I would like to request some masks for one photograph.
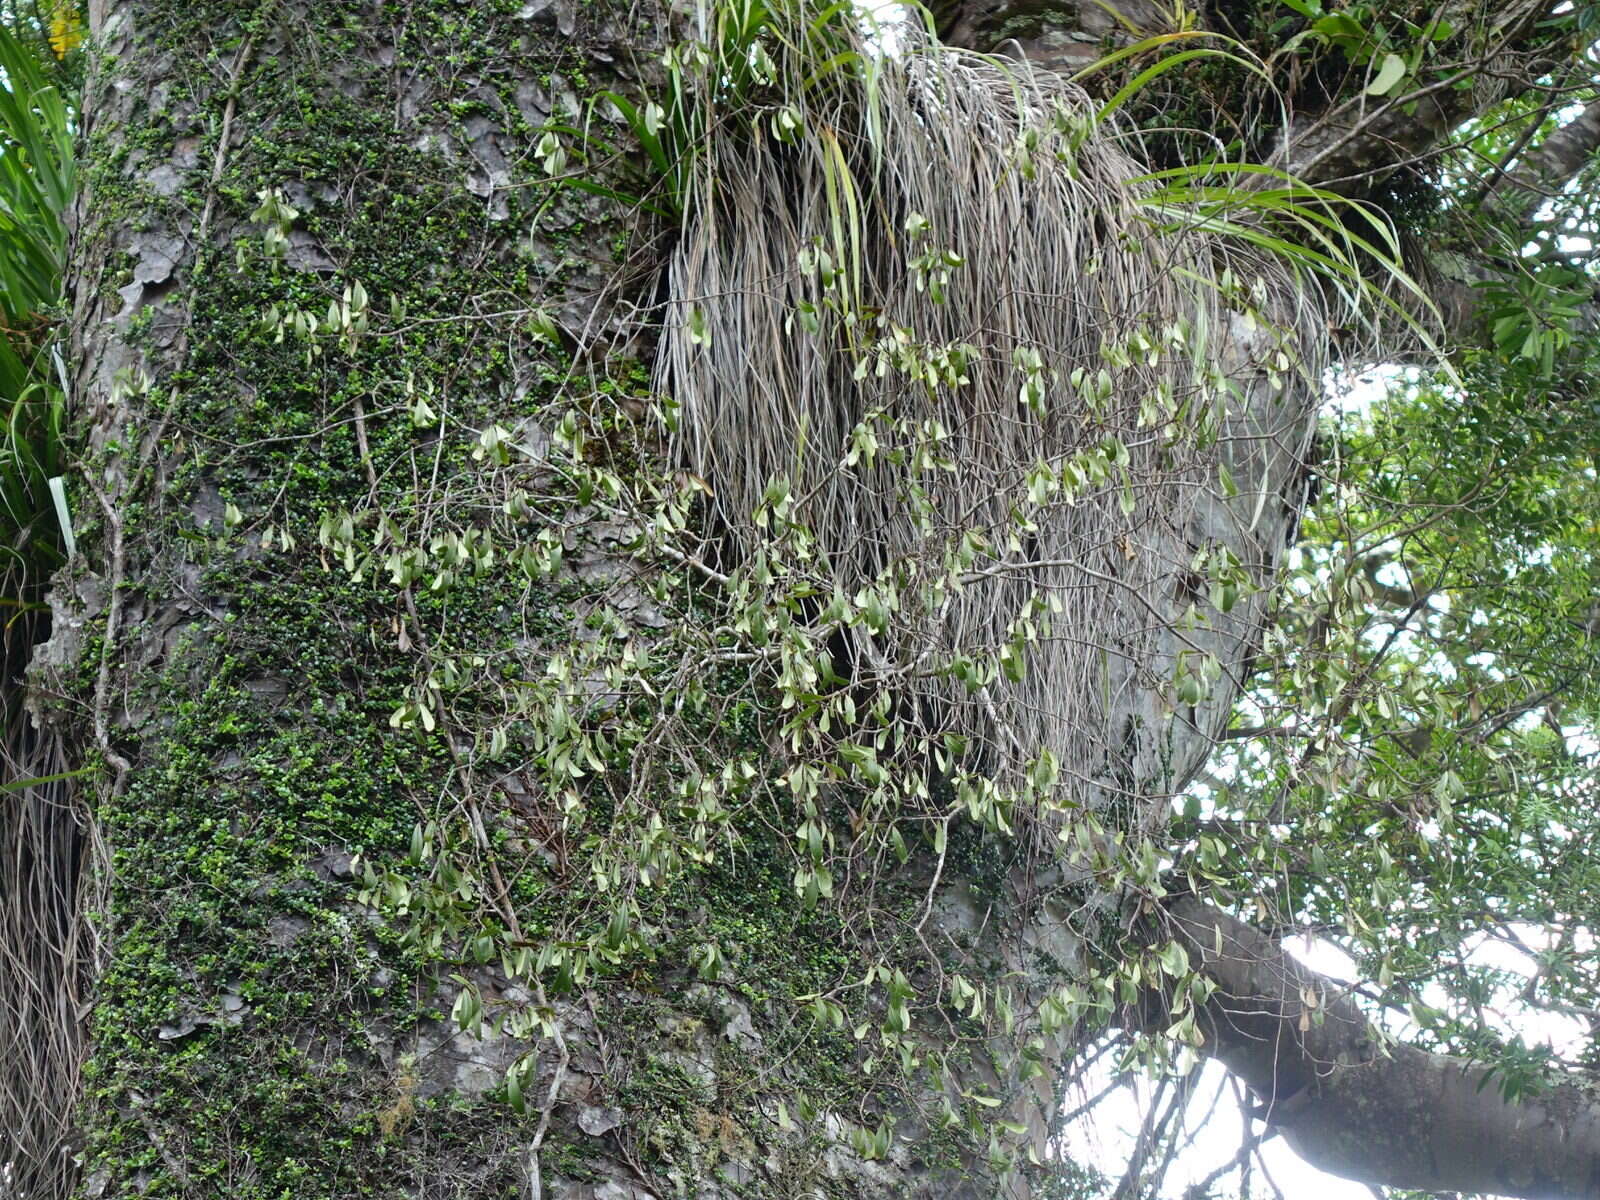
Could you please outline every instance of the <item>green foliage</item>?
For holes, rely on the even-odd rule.
[[[73,106],[37,61],[32,51],[9,29],[0,27],[0,67],[8,86],[0,92],[0,141],[5,151],[0,160],[0,306],[13,328],[54,307],[60,301],[65,251],[65,214],[75,195],[75,162],[73,150]]]
[[[1360,309],[1373,295],[1353,261],[1363,251],[1403,284],[1390,249],[1360,244],[1332,215],[1344,202],[1274,174],[1272,188],[1235,187],[1249,167],[1140,174],[1103,140],[1112,118],[1071,92],[918,42],[902,63],[873,56],[849,8],[734,6],[709,10],[706,37],[669,50],[661,99],[598,95],[583,129],[554,120],[535,142],[551,205],[570,194],[641,203],[680,224],[672,294],[663,395],[635,398],[653,432],[737,426],[707,406],[776,394],[779,411],[730,451],[737,460],[670,474],[604,404],[563,399],[463,429],[420,381],[393,387],[414,429],[452,447],[475,522],[425,492],[324,509],[315,526],[331,572],[404,604],[423,595],[454,605],[520,572],[530,587],[551,587],[570,570],[556,528],[602,521],[646,571],[637,587],[583,598],[582,634],[544,647],[540,666],[499,658],[468,629],[441,625],[387,719],[398,735],[454,745],[462,782],[412,826],[407,852],[365,854],[359,894],[421,959],[455,967],[451,1020],[465,1033],[555,1039],[565,999],[680,962],[704,980],[765,989],[748,944],[693,918],[693,899],[740,863],[781,861],[787,906],[852,931],[838,955],[783,974],[782,1021],[809,1025],[815,1057],[841,1056],[973,1160],[1015,1170],[1023,1127],[994,1117],[1042,1067],[1045,1040],[1075,1036],[1155,984],[1177,988],[1170,1040],[1198,1045],[1194,1008],[1208,993],[1179,946],[1122,947],[1104,963],[1028,992],[962,947],[934,954],[920,944],[952,842],[985,841],[999,865],[1064,862],[1080,888],[1163,895],[1161,850],[1135,814],[1151,778],[1085,782],[1067,771],[1091,722],[1061,715],[1111,689],[1102,659],[1127,588],[1094,593],[1083,620],[1063,618],[1067,582],[1032,561],[1077,531],[1138,537],[1140,494],[1169,472],[1219,476],[1216,446],[1234,400],[1213,359],[1229,320],[1264,331],[1315,309],[1314,278]],[[1026,202],[1051,206],[1040,258],[1085,269],[1053,278],[1063,323],[978,342],[1006,255],[941,240],[993,229]],[[369,280],[345,274],[327,307],[277,299],[261,311],[261,331],[313,369],[340,355],[362,363],[409,315]],[[1224,616],[1256,589],[1235,555],[1207,546],[1181,564]],[[1198,648],[1152,665],[1172,706],[1201,704],[1223,674],[1215,653]],[[646,179],[622,188],[595,125],[611,110],[645,151]],[[1268,388],[1293,389],[1321,375],[1284,329],[1265,360]],[[877,1108],[851,1116],[847,1142],[867,1162],[891,1153],[894,1122]],[[1034,419],[1016,459],[983,464],[973,411],[1007,432]],[[268,189],[254,212],[268,259],[301,214]],[[829,521],[880,511],[893,535],[859,548],[836,536]],[[697,498],[708,492],[742,544],[726,555],[703,539]],[[539,1059],[530,1050],[506,1076],[511,1108],[549,1116],[527,1092]],[[757,243],[776,249],[752,278],[718,279],[717,245],[745,262]],[[993,1054],[1000,1087],[961,1085],[967,1058]],[[476,779],[511,779],[537,810],[529,820]],[[946,639],[945,614],[977,611],[979,634]],[[679,1169],[698,1152],[676,1130],[658,1149]],[[770,379],[804,380],[827,400],[785,395]],[[1150,67],[1113,97],[1113,110],[1162,72]],[[529,332],[553,342],[551,316],[535,310]],[[773,332],[771,352],[739,339],[753,329]],[[769,371],[743,386],[719,366]],[[964,145],[963,171],[932,171]],[[921,105],[947,106],[948,120],[931,124]],[[512,988],[482,986],[495,967]],[[1189,633],[1211,622],[1191,606]],[[1158,1040],[1135,1048],[1154,1064]]]
[[[37,60],[36,52],[10,28],[0,24],[0,162],[0,314],[6,333],[0,340],[0,404],[6,421],[0,443],[0,540],[13,595],[25,602],[38,598],[48,573],[61,562],[69,527],[63,492],[52,495],[50,480],[65,473],[60,366],[54,355],[53,323],[59,318],[66,247],[65,217],[76,190],[72,103]]]
[[[1268,920],[1311,923],[1351,951],[1393,1004],[1416,1007],[1421,1042],[1491,1062],[1507,1095],[1535,1087],[1548,1052],[1533,1050],[1483,1011],[1522,991],[1521,1004],[1558,1014],[1592,1007],[1600,985],[1576,948],[1600,894],[1600,878],[1584,848],[1596,834],[1594,736],[1600,705],[1593,668],[1595,595],[1600,583],[1600,504],[1592,453],[1599,440],[1593,407],[1547,387],[1542,364],[1515,354],[1471,359],[1460,390],[1430,378],[1392,384],[1388,397],[1329,426],[1333,478],[1303,530],[1304,550],[1265,650],[1266,675],[1245,706],[1245,720],[1270,732],[1219,761],[1215,810],[1190,828],[1235,847],[1207,859],[1234,886],[1267,872],[1282,881],[1263,893]],[[1504,965],[1508,958],[1538,968],[1532,984]],[[1562,366],[1582,376],[1590,368],[1567,351]]]
[[[697,189],[716,188],[715,168],[705,158],[712,132],[731,114],[761,112],[766,134],[781,143],[791,143],[806,134],[803,112],[808,97],[827,94],[839,75],[862,77],[868,94],[875,89],[883,58],[863,48],[863,26],[875,19],[846,0],[814,5],[802,13],[790,0],[735,0],[701,7],[702,36],[670,48],[663,59],[667,79],[662,95],[634,100],[610,90],[595,96],[590,107],[616,111],[646,156],[652,171],[637,202],[674,218],[685,214]],[[608,148],[584,130],[551,125],[540,147],[547,172],[555,176],[567,160],[558,140],[562,134],[577,134],[588,155]],[[566,182],[611,198],[630,199],[611,189],[599,187],[579,171]],[[802,74],[791,79],[781,74],[778,63],[804,63]],[[880,133],[870,125],[862,131],[871,139]]]

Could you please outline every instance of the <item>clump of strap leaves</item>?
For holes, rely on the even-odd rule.
[[[1258,602],[1258,582],[1228,547],[1183,545],[1198,509],[1238,493],[1226,445],[1272,439],[1236,423],[1245,390],[1268,396],[1298,440],[1325,365],[1295,331],[1361,322],[1375,293],[1356,266],[1394,260],[1344,233],[1335,200],[1261,168],[1222,165],[1142,174],[1115,111],[1171,61],[1143,42],[1102,65],[1130,78],[1100,106],[1070,81],[942,47],[915,21],[872,32],[852,6],[744,1],[702,7],[690,37],[667,52],[660,96],[595,96],[586,121],[549,127],[536,146],[552,182],[631,202],[669,242],[653,409],[672,451],[660,470],[594,447],[605,422],[590,404],[552,412],[550,445],[514,423],[482,430],[475,452],[503,517],[452,533],[442,512],[426,545],[385,519],[330,513],[321,541],[353,573],[448,589],[483,571],[522,568],[533,581],[561,576],[562,527],[605,521],[651,572],[587,609],[587,634],[552,646],[542,673],[508,688],[481,652],[435,648],[413,694],[398,698],[392,725],[464,744],[452,817],[418,825],[408,863],[366,862],[362,895],[431,954],[499,967],[511,985],[488,997],[465,972],[452,1015],[462,1029],[550,1039],[557,1077],[535,1098],[538,1049],[510,1068],[506,1094],[517,1109],[553,1105],[565,1059],[555,995],[590,985],[688,935],[687,959],[706,980],[729,971],[722,945],[675,929],[674,891],[691,872],[739,859],[750,828],[781,829],[801,901],[849,908],[920,855],[918,910],[878,914],[852,979],[791,999],[821,1026],[873,1037],[869,1066],[937,1077],[957,1034],[917,1016],[950,1004],[978,1031],[1086,1029],[1141,980],[1176,975],[1204,989],[1169,946],[1022,998],[1000,981],[929,958],[911,975],[888,951],[895,919],[908,946],[929,914],[951,840],[973,830],[1024,847],[1106,895],[1155,883],[1159,851],[1147,793],[1162,786],[1123,771],[1130,692],[1170,708],[1201,704]],[[965,1126],[1004,1161],[1006,1127],[989,1121],[998,1099],[949,1086],[918,1089],[938,1105],[926,1127]],[[607,123],[643,146],[651,169],[632,196],[584,174],[608,152]],[[515,901],[526,874],[551,870],[572,881],[531,932]],[[537,806],[541,846],[494,836],[493,795]],[[882,1125],[853,1127],[851,1146],[865,1159],[890,1153]],[[325,332],[352,331],[369,301],[356,283]],[[712,732],[755,712],[760,736],[723,745]],[[269,196],[258,216],[279,229],[294,215]],[[1197,1037],[1181,998],[1172,1035]],[[419,427],[436,420],[421,394],[410,400]],[[1180,580],[1201,602],[1170,606]]]
[[[786,98],[722,133],[713,89],[693,89],[715,134],[679,157],[683,228],[669,267],[670,304],[661,345],[660,385],[681,411],[680,450],[745,559],[771,555],[773,539],[819,592],[817,626],[836,630],[855,685],[893,703],[895,734],[950,776],[969,816],[1004,833],[1048,811],[1103,810],[1148,781],[1118,780],[1125,679],[1178,679],[1159,611],[1180,573],[1202,572],[1229,609],[1251,582],[1228,551],[1182,554],[1151,529],[1182,531],[1221,485],[1219,449],[1245,374],[1262,372],[1290,410],[1300,410],[1323,367],[1294,332],[1322,325],[1321,292],[1237,213],[1190,203],[1192,180],[1150,179],[1124,149],[1110,115],[1068,81],[938,47],[908,26],[888,56],[839,31],[851,64],[809,84],[800,61],[755,80]],[[1216,669],[1203,653],[1184,663],[1183,701],[1194,704]],[[884,812],[921,808],[908,796],[882,795]],[[1279,191],[1286,212],[1305,218],[1306,200]],[[744,54],[737,36],[724,38],[721,59]]]

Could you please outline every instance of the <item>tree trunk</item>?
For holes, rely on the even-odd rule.
[[[96,816],[109,848],[101,964],[82,1112],[84,1195],[540,1195],[643,1195],[658,1171],[688,1181],[769,1170],[772,1113],[733,1103],[737,1085],[761,1064],[745,1001],[689,986],[681,962],[668,961],[613,997],[562,1001],[563,1046],[530,1077],[531,1116],[507,1108],[502,1075],[519,1052],[506,1037],[458,1035],[443,1018],[458,988],[353,902],[352,850],[402,856],[413,825],[440,792],[510,813],[512,785],[471,771],[472,745],[391,727],[395,706],[418,691],[420,653],[477,648],[537,673],[549,639],[564,640],[628,562],[595,518],[562,520],[569,570],[533,585],[519,569],[452,600],[354,582],[318,526],[332,513],[408,520],[419,476],[465,507],[482,467],[468,453],[483,426],[531,421],[576,380],[627,401],[641,386],[603,290],[614,271],[615,206],[565,193],[542,211],[529,130],[578,117],[577,104],[662,48],[662,29],[627,6],[139,3],[108,3],[94,22],[102,53],[84,110],[89,166],[74,259],[76,406],[89,458],[87,491],[73,497],[84,552],[58,587],[54,663],[68,720],[105,767]],[[358,281],[372,298],[372,331],[359,349],[276,335],[264,314],[304,308],[319,318]],[[773,969],[807,973],[828,936],[782,905],[758,913],[761,940],[787,949]],[[564,330],[589,330],[590,362],[527,328],[537,305]],[[434,530],[468,528],[473,514],[428,510]],[[798,1178],[821,1167],[782,1152],[771,1168]],[[406,388],[431,399],[437,417],[415,426]],[[518,820],[523,837],[555,836],[532,814]],[[276,192],[298,217],[258,212]],[[803,1034],[790,1033],[783,1055],[805,1051]],[[282,225],[278,256],[262,240]]]
[[[802,1002],[853,972],[832,917],[794,900],[786,838],[747,824],[736,864],[698,873],[699,901],[622,975],[547,1002],[486,965],[470,974],[493,1014],[520,1006],[550,1020],[551,1039],[458,1030],[444,1015],[460,993],[430,948],[352,903],[367,859],[379,882],[444,795],[491,875],[473,883],[502,928],[537,918],[540,892],[576,889],[559,816],[452,722],[459,700],[427,682],[451,662],[484,680],[532,678],[600,612],[624,612],[642,633],[663,621],[603,508],[537,496],[527,538],[552,529],[564,563],[552,571],[461,568],[471,587],[383,586],[388,551],[488,525],[497,457],[478,436],[499,422],[524,447],[549,446],[551,413],[575,401],[619,448],[649,385],[631,308],[655,267],[624,258],[618,205],[538,185],[553,165],[532,152],[547,123],[581,123],[588,95],[635,88],[634,68],[663,48],[662,26],[629,8],[262,5],[253,11],[146,1],[108,4],[94,24],[103,49],[84,111],[89,160],[74,261],[76,407],[89,457],[87,494],[75,498],[83,553],[59,585],[48,665],[64,699],[55,713],[104,764],[96,817],[108,848],[100,971],[82,1117],[86,1195],[486,1194],[494,1189],[564,1197],[660,1194],[1028,1195],[1029,1165],[999,1165],[976,1093],[999,1090],[1041,1150],[1059,1060],[1074,1045],[1070,1028],[1042,1048],[1042,1093],[1006,1091],[1007,1038],[964,1033],[973,1061],[912,1093],[861,1076],[862,1051]],[[1058,902],[976,842],[969,866],[918,857],[880,887],[886,902],[915,907],[930,895],[939,935],[975,965],[1028,967],[1019,995],[1042,997],[1041,961],[1070,979],[1082,949]],[[1230,540],[1259,579],[1268,579],[1295,509],[1277,498],[1300,468],[1271,438],[1236,442],[1241,498],[1180,537]],[[1130,677],[1114,679],[1131,737],[1125,771],[1160,782],[1153,808],[1196,766],[1232,692],[1228,684],[1171,730],[1155,694]],[[1262,602],[1252,597],[1211,641],[1228,664],[1245,654]],[[506,884],[488,837],[535,849],[537,868]],[[686,960],[709,941],[729,964],[715,983],[696,982]],[[1158,632],[1180,590],[1159,580],[1153,608]],[[423,830],[422,875],[453,834]],[[948,1099],[959,1121],[934,1135],[927,1114]],[[1240,418],[1306,427],[1305,408]],[[738,739],[724,729],[706,747],[709,766]]]
[[[992,1195],[996,1184],[970,1137],[947,1136],[929,1152],[857,1144],[900,1099],[864,1080],[848,1034],[816,1031],[799,997],[835,986],[843,969],[837,920],[795,901],[783,839],[752,829],[735,864],[698,873],[686,921],[605,981],[544,1002],[489,965],[467,970],[489,1005],[551,1020],[546,1039],[446,1019],[462,990],[432,947],[354,903],[363,865],[403,863],[414,826],[440,859],[455,827],[421,833],[440,796],[469,831],[468,855],[521,854],[520,877],[476,881],[503,926],[592,883],[568,873],[580,850],[515,769],[490,764],[428,677],[456,660],[482,685],[540,673],[601,612],[628,612],[643,633],[661,623],[615,522],[598,508],[542,495],[520,532],[554,531],[559,568],[464,571],[470,588],[383,587],[384,563],[349,569],[382,520],[424,546],[486,525],[495,456],[474,456],[482,431],[502,422],[524,447],[550,444],[549,414],[577,400],[620,448],[649,390],[625,275],[649,281],[652,264],[623,263],[621,206],[548,186],[533,147],[548,122],[578,123],[590,94],[635,88],[634,70],[666,44],[653,10],[555,5],[215,5],[108,3],[93,23],[102,51],[84,110],[89,167],[73,261],[75,406],[88,456],[86,493],[74,497],[82,553],[59,583],[46,686],[64,697],[52,713],[104,767],[95,813],[107,847],[104,903],[92,914],[104,935],[81,1113],[85,1196],[344,1195],[620,1197],[677,1194]],[[711,938],[736,969],[717,985],[696,981],[689,950]]]

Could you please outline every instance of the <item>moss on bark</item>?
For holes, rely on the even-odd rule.
[[[654,18],[627,6],[418,3],[206,5],[147,0],[109,6],[89,107],[89,181],[75,257],[81,429],[92,496],[80,502],[82,556],[57,592],[56,715],[104,765],[95,814],[106,851],[94,924],[104,944],[82,1114],[82,1194],[257,1198],[525,1194],[536,1172],[548,1194],[581,1196],[597,1185],[725,1195],[870,1194],[877,1185],[824,1163],[845,1124],[819,1115],[835,1107],[862,1123],[884,1109],[858,1073],[861,1051],[845,1032],[815,1029],[794,998],[833,989],[855,965],[837,914],[804,911],[794,897],[786,833],[752,811],[738,815],[739,855],[687,871],[654,903],[652,937],[555,1001],[570,1053],[548,1131],[539,1131],[555,1053],[534,1048],[533,1103],[513,1111],[503,1073],[530,1043],[459,1032],[446,1017],[464,978],[493,999],[528,997],[461,938],[435,938],[354,902],[363,864],[405,863],[415,828],[451,824],[469,800],[492,810],[475,862],[520,865],[503,892],[526,939],[538,939],[593,902],[583,844],[561,845],[560,817],[462,767],[482,731],[454,719],[538,673],[565,644],[604,634],[629,557],[568,479],[546,475],[521,528],[528,542],[551,530],[569,565],[542,572],[499,561],[462,564],[450,586],[391,586],[382,555],[351,571],[385,521],[397,547],[489,528],[495,518],[479,432],[498,423],[537,441],[575,409],[595,432],[590,451],[620,471],[647,471],[652,448],[630,426],[646,385],[636,333],[596,302],[628,238],[617,206],[548,185],[532,149],[543,123],[572,120],[572,101],[627,80],[623,63],[661,40]],[[321,314],[358,282],[371,299],[370,327],[353,350],[333,332],[297,337],[289,313]],[[706,761],[763,744],[767,716],[741,702],[705,728]],[[715,986],[695,983],[690,951],[710,943],[722,956]],[[438,697],[437,728],[395,714],[417,695]],[[444,662],[466,664],[471,685],[427,691]],[[946,1138],[928,1150],[957,1172],[973,1157]],[[601,330],[575,362],[570,331],[582,316]],[[626,741],[599,770],[627,771]]]

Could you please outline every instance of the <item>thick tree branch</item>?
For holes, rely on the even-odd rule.
[[[1357,1181],[1433,1191],[1485,1192],[1531,1200],[1590,1200],[1600,1194],[1600,1093],[1572,1082],[1560,1083],[1537,1095],[1507,1100],[1487,1067],[1403,1045],[1389,1045],[1339,984],[1295,962],[1272,940],[1252,927],[1189,896],[1168,905],[1165,932],[1184,945],[1193,963],[1219,989],[1199,1014],[1207,1051],[1248,1084],[1261,1103],[1258,1111],[1309,1163]]]
[[[1463,123],[1503,99],[1539,86],[1553,74],[1564,77],[1572,70],[1570,47],[1544,27],[1560,5],[1552,0],[1515,0],[1495,6],[1480,0],[1448,0],[1433,13],[1432,24],[1475,33],[1461,38],[1462,52],[1453,61],[1439,60],[1423,77],[1385,97],[1367,95],[1360,79],[1350,81],[1331,102],[1308,74],[1303,87],[1290,86],[1273,95],[1287,110],[1287,127],[1270,130],[1271,145],[1256,145],[1249,153],[1313,184],[1354,195],[1369,192],[1401,165],[1426,161],[1440,152]],[[1041,66],[1069,73],[1089,65],[1111,49],[1151,35],[1176,32],[1177,7],[1152,0],[931,0],[930,8],[942,41],[980,51],[1018,54]],[[1243,31],[1207,20],[1204,5],[1188,12],[1194,28],[1233,38]],[[1273,46],[1256,45],[1257,52],[1270,56]]]

